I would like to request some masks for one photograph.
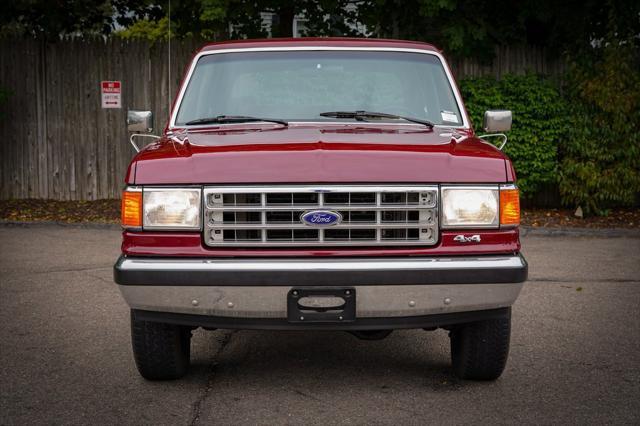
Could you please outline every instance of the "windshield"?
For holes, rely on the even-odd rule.
[[[275,118],[290,121],[353,121],[353,119],[322,118],[321,113],[329,111],[373,111],[427,120],[435,124],[462,125],[461,114],[441,61],[435,55],[416,53],[367,51],[283,51],[279,52],[243,52],[205,55],[199,59],[180,104],[175,124],[182,125],[190,121],[208,117],[227,116],[245,116]]]

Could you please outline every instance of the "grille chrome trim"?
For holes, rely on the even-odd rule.
[[[426,191],[437,191],[437,185],[386,185],[382,186],[374,185],[280,185],[268,186],[223,186],[215,187],[205,186],[205,194],[214,192],[221,193],[285,193],[294,192],[307,193],[311,192],[322,193],[366,192],[411,192],[423,190]]]
[[[426,224],[414,223],[397,223],[391,222],[378,224],[376,223],[367,223],[355,222],[353,223],[344,223],[323,228],[310,228],[309,225],[293,223],[281,223],[259,224],[253,223],[223,224],[212,226],[212,228],[229,229],[326,229],[358,229],[356,228],[366,229],[376,228],[389,229],[423,228]]]
[[[204,220],[204,240],[206,245],[215,247],[320,246],[347,246],[434,245],[438,240],[438,202],[439,192],[437,185],[280,185],[266,186],[235,186],[205,187],[203,200]],[[314,227],[302,222],[299,217],[306,212],[315,210],[328,210],[347,215],[342,223],[329,227]],[[325,203],[327,197],[342,203]],[[305,203],[295,203],[296,199]]]
[[[249,206],[210,207],[207,204],[204,209],[212,211],[279,211],[298,211],[302,212],[321,207],[325,210],[341,210],[360,211],[364,210],[368,211],[377,210],[417,210],[426,208],[415,205],[393,205],[379,206],[357,205],[352,206],[334,205],[329,205],[323,204],[322,206],[316,205],[304,205],[294,206],[282,205],[280,206],[276,205],[255,207]],[[436,208],[434,206],[428,208]]]

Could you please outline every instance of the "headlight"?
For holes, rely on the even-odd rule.
[[[442,187],[442,228],[470,228],[474,227],[497,228],[499,225],[499,191],[497,186],[493,187]]]
[[[143,229],[200,229],[200,205],[201,189],[143,188]]]

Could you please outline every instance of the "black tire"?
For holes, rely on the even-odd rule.
[[[481,321],[467,324],[458,327],[450,332],[452,363],[454,373],[458,378],[474,380],[495,380],[501,375],[506,365],[509,351],[511,320],[511,311],[509,307],[508,315],[504,318]]]
[[[136,365],[140,374],[148,380],[166,380],[182,378],[187,372],[190,360],[190,346],[191,330],[185,327],[169,324],[137,320],[132,313],[131,318],[131,328],[133,353]]]

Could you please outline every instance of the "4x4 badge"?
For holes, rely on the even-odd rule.
[[[467,243],[474,242],[478,243],[482,241],[480,235],[475,234],[477,235],[468,236],[468,237],[464,235],[458,235],[454,237],[454,241],[462,243]]]

